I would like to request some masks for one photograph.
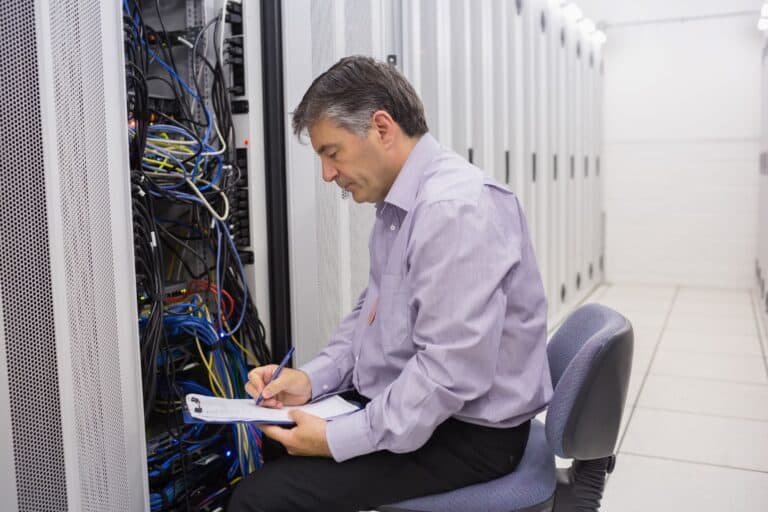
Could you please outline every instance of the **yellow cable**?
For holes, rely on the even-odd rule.
[[[221,397],[225,396],[223,389],[218,380],[208,360],[203,353],[199,338],[195,337],[195,341],[201,358],[208,371],[209,376],[209,380],[211,388],[215,395]]]

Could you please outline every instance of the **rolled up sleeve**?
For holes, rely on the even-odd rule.
[[[329,344],[314,358],[299,368],[308,375],[311,384],[313,400],[325,394],[352,387],[352,371],[355,363],[352,351],[352,336],[367,293],[367,288],[361,294],[353,311],[343,319],[331,337]]]

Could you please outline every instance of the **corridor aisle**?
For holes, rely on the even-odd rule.
[[[702,512],[727,510],[732,512],[768,510],[768,366],[765,328],[758,318],[750,291],[675,287],[629,286],[606,286],[596,292],[588,301],[601,303],[618,310],[631,320],[635,330],[635,349],[632,374],[618,447],[619,454],[615,473],[610,477],[601,509],[608,511],[691,511]]]

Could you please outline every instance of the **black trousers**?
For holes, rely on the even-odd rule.
[[[519,462],[525,449],[530,427],[530,420],[515,428],[497,429],[473,425],[450,418],[437,428],[430,440],[421,448],[411,453],[397,454],[387,451],[380,451],[338,463],[328,458],[284,456],[268,463],[243,480],[236,489],[229,504],[228,512],[358,512],[416,497],[439,493],[494,479],[513,471]]]

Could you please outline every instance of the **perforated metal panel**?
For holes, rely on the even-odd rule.
[[[322,346],[335,328],[339,319],[343,314],[341,302],[341,258],[339,240],[339,221],[341,204],[337,187],[323,182],[319,163],[316,159],[312,170],[307,169],[306,179],[314,182],[316,197],[318,256],[315,263],[318,267],[318,284],[322,300],[320,304],[318,343]],[[313,76],[318,76],[336,62],[335,53],[335,31],[344,29],[336,25],[335,4],[334,0],[318,0],[312,2],[311,12],[312,28],[312,66]]]
[[[310,182],[313,189],[312,204],[296,204],[291,207],[294,215],[300,211],[305,215],[311,211],[316,247],[311,247],[315,252],[299,253],[296,246],[292,246],[294,266],[291,275],[302,275],[306,270],[305,266],[311,265],[317,282],[294,281],[297,295],[306,296],[311,286],[317,286],[318,302],[307,307],[295,306],[295,342],[300,353],[297,358],[300,364],[315,355],[326,343],[342,317],[348,313],[367,283],[369,270],[368,239],[374,219],[374,210],[371,204],[357,205],[350,196],[343,200],[339,187],[323,182],[319,160],[313,156],[310,165],[300,168],[292,168],[289,154],[289,170],[303,185]],[[286,59],[290,66],[311,66],[312,79],[324,72],[343,56],[357,54],[371,55],[383,61],[384,55],[375,53],[382,45],[376,38],[382,38],[383,24],[392,22],[380,19],[383,8],[381,0],[315,0],[305,3],[306,10],[294,2],[286,2],[286,19],[291,23],[289,12],[310,12],[309,33],[298,34],[287,28],[285,36],[289,38]],[[289,151],[310,151],[311,147],[300,147],[291,133],[288,140]],[[302,47],[301,56],[291,54],[292,44],[300,38],[306,38],[306,44]],[[293,100],[288,95],[287,110],[292,111],[300,100],[300,96]],[[293,86],[290,72],[286,80],[289,91]],[[308,81],[299,88],[302,96],[308,85]],[[302,224],[309,222],[309,217],[303,216]],[[291,227],[295,234],[300,227]],[[299,57],[303,59],[301,65],[296,62]],[[292,191],[292,196],[297,198],[297,191]]]
[[[110,165],[120,165],[108,161],[106,130],[104,75],[102,60],[101,2],[96,0],[51,3],[50,17],[59,179],[59,199],[63,230],[65,274],[69,337],[69,353],[71,358],[78,458],[82,511],[127,510],[128,497],[122,399],[118,377],[121,372],[117,342],[120,338],[116,325],[117,311],[115,300],[116,289],[114,279],[109,172]]]
[[[0,172],[5,184],[0,189],[0,297],[2,304],[4,329],[0,341],[4,343],[7,356],[7,375],[17,496],[3,496],[3,500],[18,501],[7,506],[22,511],[67,510],[67,498],[61,418],[58,406],[60,396],[54,327],[54,314],[49,257],[49,230],[46,205],[34,3],[20,0],[3,0],[0,4],[0,132]]]
[[[372,206],[368,204],[359,205],[350,199],[343,203],[349,210],[349,270],[350,274],[348,284],[353,307],[357,297],[367,285],[369,274],[369,260],[368,241],[375,218]],[[346,2],[345,13],[346,36],[345,45],[345,53],[349,55],[359,54],[371,55],[383,61],[383,56],[374,54],[374,45],[372,39],[381,28],[373,25],[372,10],[378,7],[378,2],[361,2],[352,0]]]

